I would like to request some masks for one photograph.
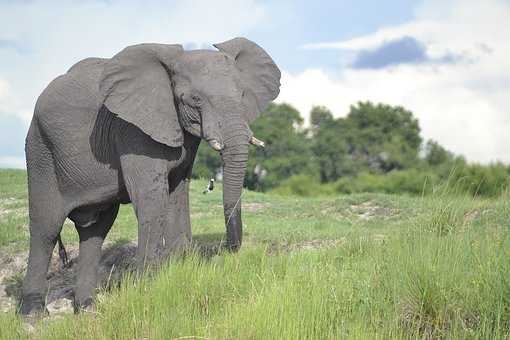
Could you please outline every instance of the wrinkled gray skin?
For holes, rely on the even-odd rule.
[[[247,159],[249,139],[253,136],[248,125],[279,93],[280,71],[269,56],[259,46],[242,37],[215,45],[218,51],[206,50],[184,51],[180,45],[144,44],[128,47],[110,59],[90,58],[77,63],[65,74],[52,81],[38,99],[26,142],[29,197],[30,237],[30,251],[20,311],[23,315],[45,311],[46,277],[50,258],[64,221],[68,217],[74,222],[80,239],[78,276],[75,291],[75,309],[79,310],[91,304],[97,279],[97,270],[103,242],[117,215],[119,204],[132,202],[139,223],[137,265],[142,268],[186,247],[191,240],[188,188],[192,165],[201,139],[205,139],[213,148],[219,149],[223,162],[223,198],[228,247],[235,251],[241,246],[242,228],[240,199]]]

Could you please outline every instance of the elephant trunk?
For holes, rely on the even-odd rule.
[[[227,236],[227,245],[230,251],[236,251],[240,248],[242,241],[241,197],[248,156],[248,142],[250,138],[250,131],[240,117],[239,118],[230,120],[224,130],[224,148],[221,153],[223,164],[223,196],[224,212]]]

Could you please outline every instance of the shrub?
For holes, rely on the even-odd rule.
[[[378,192],[394,194],[398,193],[421,194],[431,193],[438,180],[438,176],[432,172],[428,171],[421,171],[417,169],[408,169],[410,170],[392,171],[385,175],[381,174],[377,174],[363,173],[354,178],[342,178],[335,183],[335,190],[340,193]]]
[[[308,175],[302,174],[298,174],[300,175],[295,175],[282,182],[282,184],[271,192],[281,195],[313,196],[330,195],[335,193],[334,186],[326,184],[322,184],[316,179]]]
[[[363,172],[354,177],[343,177],[335,182],[322,184],[313,177],[302,174],[293,176],[283,182],[275,191],[279,194],[305,196],[360,193],[365,192],[376,193],[426,195],[436,192],[447,195],[464,195],[488,197],[497,197],[510,189],[510,167],[499,163],[487,165],[459,163],[448,168],[444,167],[428,168],[423,169],[415,168],[404,170],[395,170],[385,174],[376,174],[368,172]]]

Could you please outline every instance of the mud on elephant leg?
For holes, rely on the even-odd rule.
[[[57,237],[60,234],[65,218],[62,201],[56,194],[51,197],[53,186],[47,185],[51,181],[43,182],[45,181],[38,182],[32,179],[31,184],[31,194],[36,193],[38,190],[43,191],[50,196],[43,200],[30,199],[30,247],[27,271],[23,283],[23,291],[19,313],[23,315],[34,314],[46,311],[45,306],[46,295],[48,287],[47,274],[52,253],[56,243]]]
[[[177,203],[181,201],[170,195],[169,190],[169,162],[163,159],[144,159],[141,163],[135,155],[131,155],[122,160],[123,174],[125,178],[126,187],[131,199],[138,221],[138,237],[137,266],[140,271],[148,265],[157,264],[171,253],[179,253],[190,245],[190,231],[185,224],[176,223],[181,217],[180,210]]]
[[[177,204],[171,202],[166,188],[159,194],[157,199],[153,196],[154,192],[141,194],[141,200],[137,200],[133,202],[139,222],[137,265],[140,270],[150,264],[158,264],[169,255],[173,253],[180,253],[188,247],[191,240],[190,235],[190,231],[186,224],[175,223],[180,219],[180,213]]]
[[[169,178],[169,192],[171,209],[175,209],[175,214],[173,222],[170,227],[186,235],[188,240],[192,241],[189,198],[189,193],[192,170],[194,160],[200,140],[191,140],[188,152],[191,155],[190,164],[184,164],[170,173]]]
[[[188,240],[192,240],[189,201],[189,179],[185,178],[175,178],[170,180],[170,188],[169,192],[170,208],[169,225],[168,227],[172,233],[185,235]]]
[[[118,213],[119,204],[114,204],[107,209],[99,213],[99,217],[97,221],[89,226],[83,227],[74,222],[79,235],[80,243],[79,249],[78,270],[74,295],[74,309],[75,313],[88,308],[92,305],[94,292],[97,285],[98,269],[101,256],[101,247]]]
[[[23,294],[21,299],[20,314],[23,315],[45,313],[46,295],[48,287],[47,276],[48,269],[53,250],[55,246],[58,233],[52,233],[49,235],[39,233],[36,231],[31,231],[30,242],[30,248],[27,272],[23,284]],[[31,229],[41,229],[38,225],[37,227],[31,227]],[[53,222],[55,226],[61,222]]]

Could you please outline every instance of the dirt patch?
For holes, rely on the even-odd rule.
[[[474,209],[466,212],[463,216],[463,223],[465,224],[469,224],[475,221],[476,220],[480,219],[485,215],[491,211],[490,209]]]
[[[346,237],[342,237],[337,239],[321,239],[307,240],[294,243],[272,243],[268,245],[267,251],[268,255],[277,255],[282,253],[286,253],[298,251],[305,251],[324,250],[338,248],[346,246],[351,242],[356,240],[350,240]],[[387,240],[387,236],[383,234],[373,234],[368,239],[376,244],[383,244]]]
[[[47,276],[49,289],[46,297],[47,307],[50,317],[57,317],[63,314],[73,313],[72,300],[78,265],[79,245],[66,245],[69,261],[65,269],[61,264],[56,247],[51,260],[49,272]],[[0,249],[0,312],[11,313],[17,309],[22,292],[22,281],[25,274],[28,255],[27,251],[14,254],[8,254]],[[103,250],[99,268],[99,287],[105,289],[118,285],[124,273],[131,271],[135,268],[135,258],[137,247],[136,243],[131,243],[106,244]],[[223,251],[225,247],[224,243],[209,244],[202,242],[194,245],[193,249],[206,258],[210,258]]]
[[[314,250],[329,249],[336,248],[343,245],[348,240],[345,238],[338,239],[323,239],[307,240],[299,242],[293,243],[287,243],[281,244],[273,243],[269,245],[267,251],[268,255],[274,255],[282,253],[287,253],[297,251],[307,251]]]
[[[19,199],[13,198],[7,198],[3,199],[0,199],[0,217],[5,217],[5,216],[13,214],[19,217],[27,215],[27,209],[25,206],[21,207],[15,207],[18,206],[23,201]]]
[[[12,256],[0,251],[0,312],[9,312],[14,310],[16,305],[16,301],[8,288],[13,282],[18,281],[26,266],[26,253]]]
[[[246,212],[249,212],[253,213],[258,212],[264,210],[268,208],[268,204],[266,203],[260,203],[254,202],[252,203],[243,203],[242,206],[242,210]]]
[[[360,219],[365,220],[369,220],[373,218],[385,218],[393,216],[398,214],[400,210],[393,208],[381,206],[371,201],[367,201],[359,204],[354,204],[350,205],[348,209],[351,214],[357,215]]]
[[[294,244],[289,247],[290,249],[295,251],[304,250],[315,250],[324,249],[335,248],[342,245],[346,243],[346,238],[339,238],[341,239],[309,240]]]
[[[5,216],[13,214],[14,215],[17,217],[22,217],[27,215],[27,209],[25,208],[21,208],[9,209],[1,207],[0,208],[0,217],[5,217]]]
[[[197,218],[195,219],[201,218],[205,216],[205,213],[201,212],[197,212],[196,213],[192,213],[191,212],[190,217],[193,219]]]
[[[55,315],[73,312],[71,301],[72,302],[73,290],[76,278],[77,266],[78,246],[70,245],[67,250],[70,261],[67,267],[63,268],[60,262],[57,252],[54,252],[50,266],[48,277],[49,290],[46,298],[47,304],[47,308],[51,315]],[[15,254],[0,253],[0,312],[13,312],[16,308],[21,295],[22,287],[22,280],[25,274],[28,252],[23,252]],[[99,268],[99,278],[101,287],[107,287],[118,283],[123,273],[133,267],[137,244],[131,243],[126,243],[106,246],[103,252]]]
[[[243,202],[242,205],[242,210],[243,212],[247,212],[254,213],[262,211],[268,208],[269,204],[266,203],[256,202],[247,203]],[[223,205],[218,203],[215,207],[218,209],[223,209]]]
[[[7,197],[9,198],[0,199],[0,205],[4,206],[6,205],[10,205],[17,204],[24,201],[24,200],[19,199],[12,197]]]

